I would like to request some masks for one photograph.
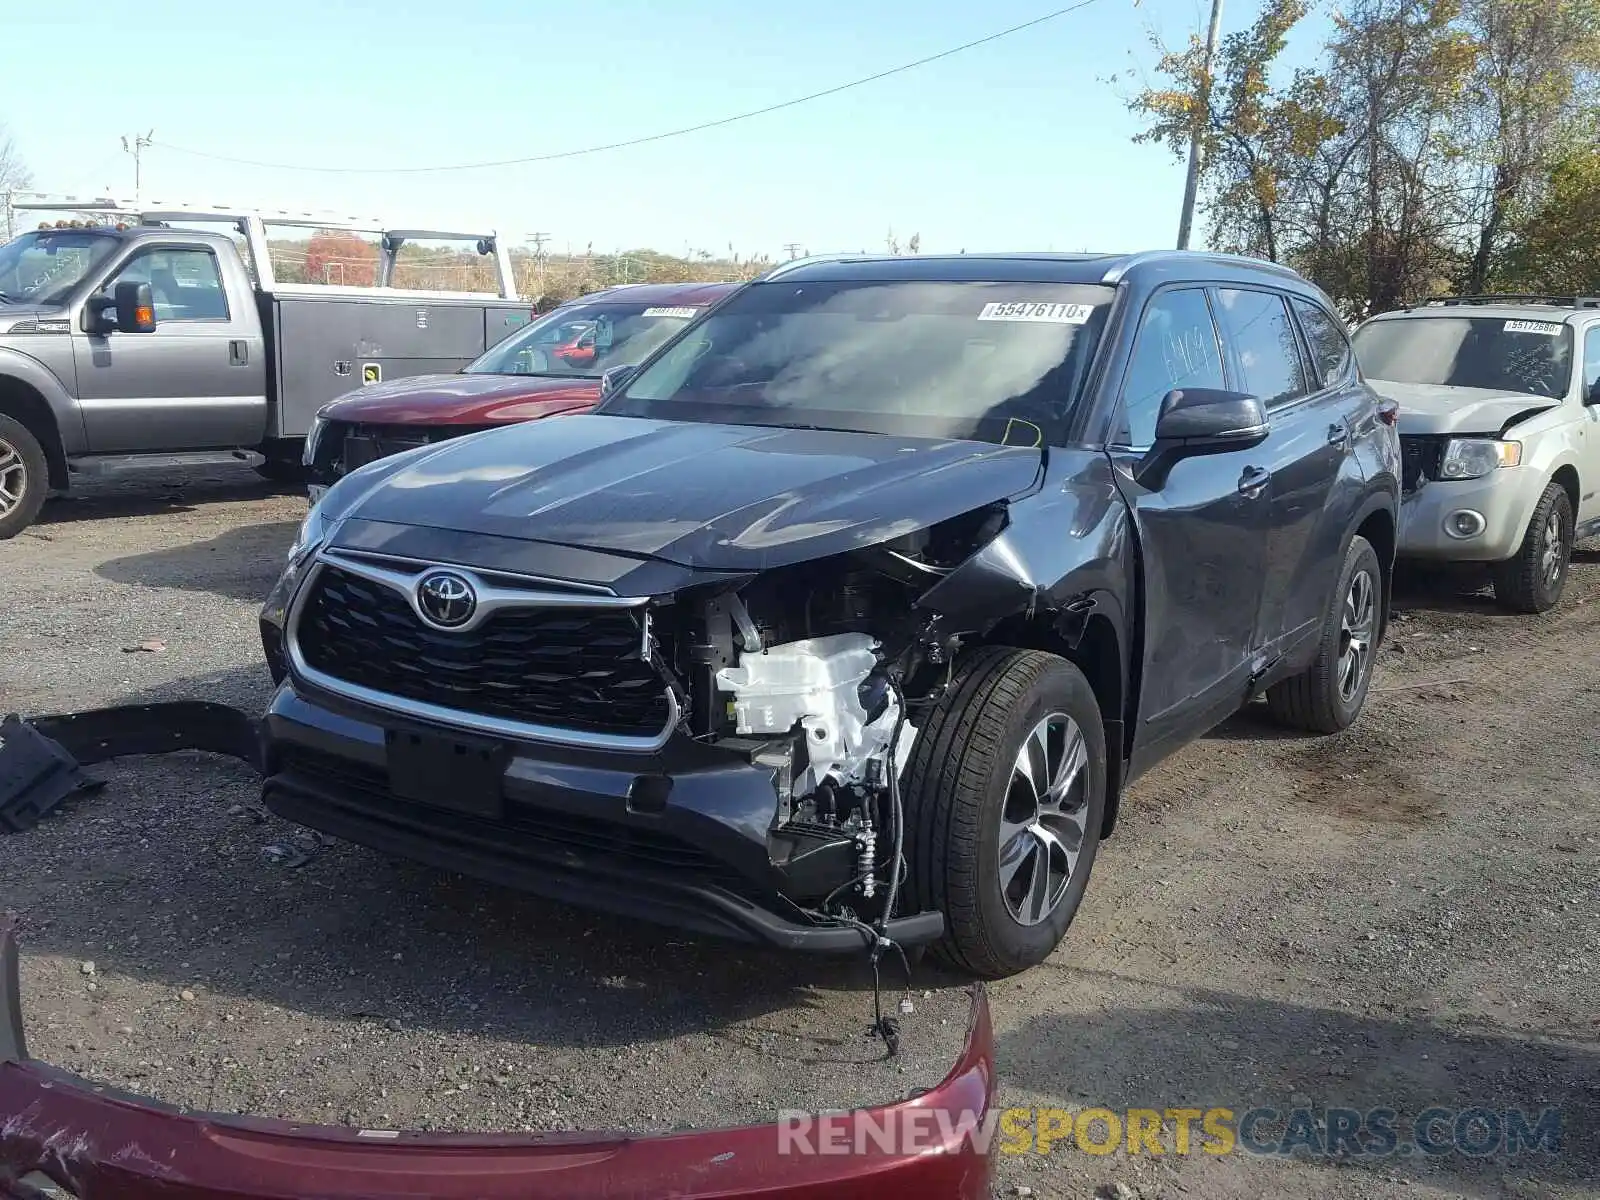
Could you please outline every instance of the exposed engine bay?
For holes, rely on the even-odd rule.
[[[815,915],[866,923],[888,914],[893,903],[903,828],[899,786],[906,774],[921,715],[936,701],[960,639],[941,628],[938,614],[917,605],[924,593],[1005,528],[1005,506],[999,503],[936,527],[834,558],[778,569],[657,610],[652,627],[658,666],[678,683],[687,729],[701,742],[736,751],[772,773],[775,801],[768,851],[789,900]]]

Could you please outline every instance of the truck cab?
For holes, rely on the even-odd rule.
[[[14,535],[33,520],[49,491],[66,489],[83,475],[243,461],[274,479],[298,475],[303,443],[318,407],[355,386],[461,367],[528,322],[532,308],[515,294],[508,257],[495,235],[388,229],[382,222],[189,206],[129,206],[114,202],[16,198],[13,208],[90,214],[47,222],[0,247],[0,538]],[[381,230],[372,249],[374,287],[282,282],[275,277],[268,225],[311,230]],[[476,255],[493,259],[499,283],[497,293],[427,291],[390,286],[402,246],[422,241],[468,241]]]

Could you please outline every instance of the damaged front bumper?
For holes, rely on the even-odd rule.
[[[460,1200],[593,1200],[597,1197],[760,1197],[764,1200],[876,1200],[884,1195],[976,1199],[989,1196],[990,1161],[976,1132],[985,1129],[994,1089],[993,1034],[984,992],[974,988],[966,1044],[955,1066],[938,1085],[901,1103],[849,1112],[825,1139],[786,1139],[780,1124],[647,1136],[601,1133],[532,1135],[423,1133],[301,1125],[261,1118],[190,1112],[92,1083],[28,1057],[24,1046],[15,922],[0,920],[0,1198],[26,1200],[71,1196],[81,1200],[345,1200],[402,1197]],[[916,1131],[917,1138],[885,1146],[884,1129]],[[846,1153],[803,1153],[843,1145]]]
[[[281,817],[379,851],[583,907],[792,951],[859,954],[872,942],[862,926],[818,922],[787,897],[797,876],[775,864],[768,838],[775,799],[771,771],[678,733],[655,755],[611,756],[533,743],[505,743],[506,761],[489,798],[469,800],[462,786],[428,788],[427,803],[395,795],[391,748],[396,732],[441,733],[423,723],[301,690],[292,679],[281,684],[264,718],[265,804]],[[885,934],[903,947],[931,943],[944,933],[943,914],[924,911],[890,919]]]

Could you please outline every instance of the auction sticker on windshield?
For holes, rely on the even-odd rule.
[[[700,311],[695,306],[664,306],[646,308],[642,315],[646,317],[665,317],[692,318]]]
[[[1503,332],[1512,332],[1538,334],[1548,336],[1559,336],[1563,328],[1562,324],[1525,320],[1507,320],[1503,328]]]
[[[1054,302],[993,302],[985,305],[978,315],[979,321],[1021,321],[1079,325],[1087,322],[1094,311],[1091,305]]]

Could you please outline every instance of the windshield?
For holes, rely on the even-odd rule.
[[[1453,317],[1417,316],[1369,322],[1354,335],[1353,343],[1361,369],[1367,378],[1402,383],[1468,387],[1560,399],[1566,394],[1571,378],[1573,353],[1571,328],[1559,322],[1498,317]]]
[[[773,281],[749,287],[668,348],[599,411],[621,415],[802,428],[825,428],[943,438],[973,438],[1024,446],[1058,440],[1082,387],[1113,293],[1104,287],[1050,283],[932,282],[845,282],[802,284]]]
[[[0,247],[0,303],[58,304],[65,301],[79,283],[114,251],[119,243],[115,235],[80,229],[31,231]]]
[[[555,310],[501,342],[464,369],[468,373],[557,376],[595,378],[614,366],[637,364],[702,311],[698,306],[611,302],[571,303]]]

